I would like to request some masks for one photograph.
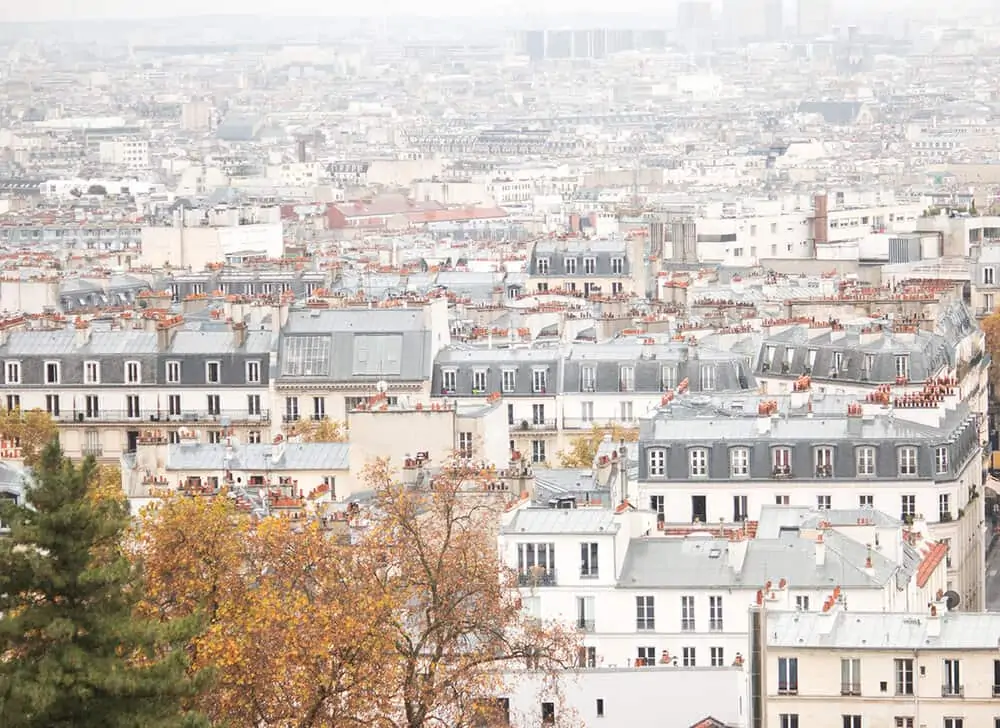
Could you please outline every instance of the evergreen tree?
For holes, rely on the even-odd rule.
[[[64,457],[57,441],[46,447],[25,490],[25,503],[0,505],[0,518],[10,529],[0,540],[0,724],[6,728],[169,728],[207,725],[201,716],[184,710],[184,702],[199,691],[204,676],[190,676],[185,646],[198,628],[192,619],[164,623],[137,615],[136,606],[142,596],[142,579],[122,550],[122,541],[129,523],[128,506],[124,500],[88,497],[88,485],[98,472],[92,457],[77,466]]]

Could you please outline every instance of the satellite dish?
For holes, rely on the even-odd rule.
[[[950,611],[954,610],[960,603],[960,596],[955,590],[950,590],[945,592],[944,597],[947,609]]]
[[[385,393],[388,388],[388,383],[384,380],[379,380],[376,384],[376,388],[379,393]]]

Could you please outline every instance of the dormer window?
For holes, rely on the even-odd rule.
[[[948,472],[949,468],[949,452],[947,446],[938,446],[935,451],[935,472],[938,474],[944,474]]]
[[[918,473],[918,465],[917,448],[912,446],[906,446],[900,448],[898,452],[898,474],[901,476],[916,476]]]
[[[810,372],[811,372],[815,365],[816,358],[818,353],[818,349],[809,349],[808,354],[807,362],[807,366]]]
[[[592,392],[596,391],[596,368],[591,366],[586,366],[581,369],[581,391],[586,392]]]
[[[730,468],[731,476],[735,478],[744,478],[749,476],[749,459],[750,453],[748,448],[744,447],[735,447],[730,450]]]
[[[594,275],[596,272],[596,258],[592,257],[585,257],[583,260],[583,269],[585,275]]]
[[[772,456],[772,468],[774,477],[790,477],[792,473],[791,466],[792,453],[790,448],[786,447],[776,447],[771,450]]]
[[[217,384],[221,382],[221,362],[217,361],[210,361],[206,363],[206,382],[212,384]]]
[[[547,257],[539,257],[536,262],[536,267],[538,275],[548,275],[550,271],[550,259]]]
[[[700,387],[701,391],[711,391],[715,389],[715,373],[716,375],[715,364],[711,365],[703,365],[700,369]]]
[[[564,260],[564,270],[566,274],[571,275],[575,275],[577,272],[577,259],[574,257],[565,257]]]
[[[843,368],[843,352],[835,351],[832,358],[833,363],[832,366],[833,371],[840,372]]]
[[[666,477],[666,454],[667,452],[665,448],[651,448],[647,450],[647,457],[648,473],[649,477]]]
[[[895,358],[895,370],[897,379],[909,379],[909,355],[897,355]]]
[[[125,383],[130,384],[137,384],[141,383],[141,366],[139,361],[129,361],[125,363]]]
[[[708,462],[708,450],[705,448],[694,448],[689,451],[689,475],[692,477],[707,477],[708,473],[707,460]]]
[[[84,384],[100,384],[100,362],[94,361],[86,361],[84,364]]]
[[[483,369],[473,370],[473,394],[482,394],[486,393],[487,387],[487,370]]]
[[[58,362],[46,361],[43,366],[45,382],[47,384],[60,384],[60,365]]]
[[[516,388],[516,369],[506,369],[502,371],[501,384],[502,393],[513,393]]]
[[[5,364],[5,380],[8,385],[21,383],[21,371],[20,362],[16,361],[7,361]]]
[[[661,389],[664,391],[672,390],[676,388],[677,384],[677,368],[673,365],[666,365],[661,368]]]
[[[457,370],[453,369],[442,370],[442,394],[454,394],[457,388]]]
[[[631,392],[635,390],[635,370],[633,366],[624,366],[620,368],[620,375],[619,390],[622,392]]]
[[[547,387],[547,370],[543,369],[534,369],[532,372],[532,389],[533,393],[546,393]]]
[[[828,478],[833,477],[833,461],[834,453],[833,448],[824,446],[815,449],[814,454],[815,473],[817,478]]]
[[[624,270],[624,259],[620,257],[613,257],[611,260],[611,273],[614,275],[622,275]]]

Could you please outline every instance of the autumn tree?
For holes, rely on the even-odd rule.
[[[495,500],[482,497],[479,471],[460,467],[446,468],[427,490],[406,489],[394,481],[386,461],[378,461],[369,467],[366,480],[376,494],[379,516],[359,547],[367,562],[366,576],[377,599],[394,607],[381,626],[392,645],[384,658],[384,674],[380,682],[387,703],[377,722],[395,728],[467,727],[486,725],[507,725],[507,717],[491,709],[494,698],[506,693],[511,681],[530,667],[535,676],[555,677],[575,661],[576,635],[558,626],[531,619],[522,608],[515,573],[499,559],[496,542],[499,515]]]
[[[319,420],[311,420],[296,422],[287,432],[288,436],[299,436],[302,442],[348,442],[348,431],[346,423],[325,418]]]
[[[1000,398],[1000,311],[995,310],[980,321],[980,325],[984,333],[986,348],[992,359],[989,372],[991,396],[995,400]]]
[[[98,468],[91,457],[78,466],[65,459],[57,443],[51,442],[38,457],[23,503],[6,502],[0,508],[0,515],[9,528],[9,536],[0,540],[0,722],[6,728],[190,727],[206,724],[200,715],[185,710],[185,702],[200,689],[200,681],[187,675],[188,657],[184,648],[194,633],[195,619],[161,622],[136,615],[135,608],[142,596],[141,578],[120,547],[129,519],[124,499],[87,497]]]
[[[0,410],[0,438],[8,442],[17,442],[24,463],[29,466],[35,465],[43,449],[50,443],[58,438],[58,427],[47,412],[39,409],[24,411],[18,409]]]
[[[568,448],[558,453],[558,457],[561,467],[588,469],[592,467],[600,446],[608,435],[612,442],[637,442],[639,433],[638,428],[630,428],[615,424],[610,424],[602,426],[595,424],[590,431],[572,439]]]
[[[386,641],[380,626],[384,620],[383,604],[375,600],[363,581],[353,577],[359,552],[348,545],[336,545],[315,523],[271,517],[253,523],[228,498],[174,497],[144,514],[137,554],[144,566],[148,584],[147,611],[165,619],[202,612],[207,628],[190,643],[195,669],[208,669],[214,677],[212,687],[201,698],[203,709],[217,724],[263,728],[328,728],[366,724],[380,698],[379,683]]]

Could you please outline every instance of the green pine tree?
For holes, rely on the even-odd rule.
[[[208,725],[201,716],[184,710],[184,703],[201,689],[204,675],[190,676],[185,646],[198,626],[192,621],[161,622],[137,616],[135,608],[142,594],[142,579],[121,548],[129,520],[126,501],[88,497],[88,485],[97,472],[92,457],[77,466],[64,457],[57,442],[45,449],[35,470],[23,504],[6,503],[0,506],[0,518],[9,528],[9,534],[0,537],[0,726],[7,728],[170,728]]]

